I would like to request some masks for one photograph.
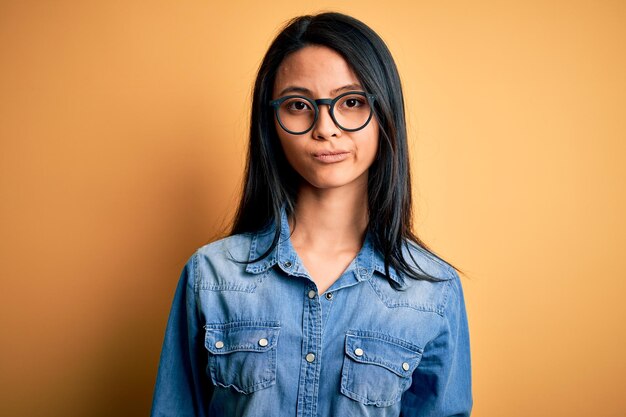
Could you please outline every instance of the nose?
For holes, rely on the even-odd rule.
[[[326,104],[319,104],[318,107],[319,112],[318,114],[318,118],[312,130],[313,138],[320,140],[327,140],[333,137],[341,137],[341,130],[335,123],[332,118],[330,114],[330,106]]]

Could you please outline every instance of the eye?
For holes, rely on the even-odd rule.
[[[292,99],[287,101],[283,104],[283,105],[286,109],[292,112],[301,112],[309,110],[311,110],[309,103],[303,100],[296,99]]]
[[[345,103],[347,107],[351,108],[354,107],[358,107],[362,105],[362,100],[361,100],[354,98],[349,98]]]
[[[357,111],[365,110],[370,106],[364,97],[360,95],[348,95],[341,98],[339,102],[337,103],[340,111]]]

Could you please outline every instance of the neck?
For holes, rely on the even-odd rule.
[[[359,184],[352,187],[343,187],[335,189],[318,189],[307,184],[303,184],[299,191],[294,213],[295,221],[295,229],[293,218],[289,219],[292,243],[296,249],[304,247],[317,252],[358,251],[362,245],[368,222],[368,212],[367,189],[366,184]]]

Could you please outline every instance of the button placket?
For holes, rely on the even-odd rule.
[[[313,416],[317,415],[317,406],[319,393],[321,358],[320,354],[322,341],[322,295],[318,290],[310,276],[306,276],[308,282],[303,289],[304,312],[302,324],[303,333],[302,334],[304,340],[301,346],[301,389],[298,394],[298,402],[304,404],[308,404],[303,416]]]

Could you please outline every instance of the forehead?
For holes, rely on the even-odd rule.
[[[295,86],[305,87],[314,92],[323,95],[336,88],[351,83],[359,83],[358,78],[348,63],[339,53],[328,47],[315,45],[309,45],[287,56],[279,66],[274,83],[273,91],[274,95],[286,87]]]

